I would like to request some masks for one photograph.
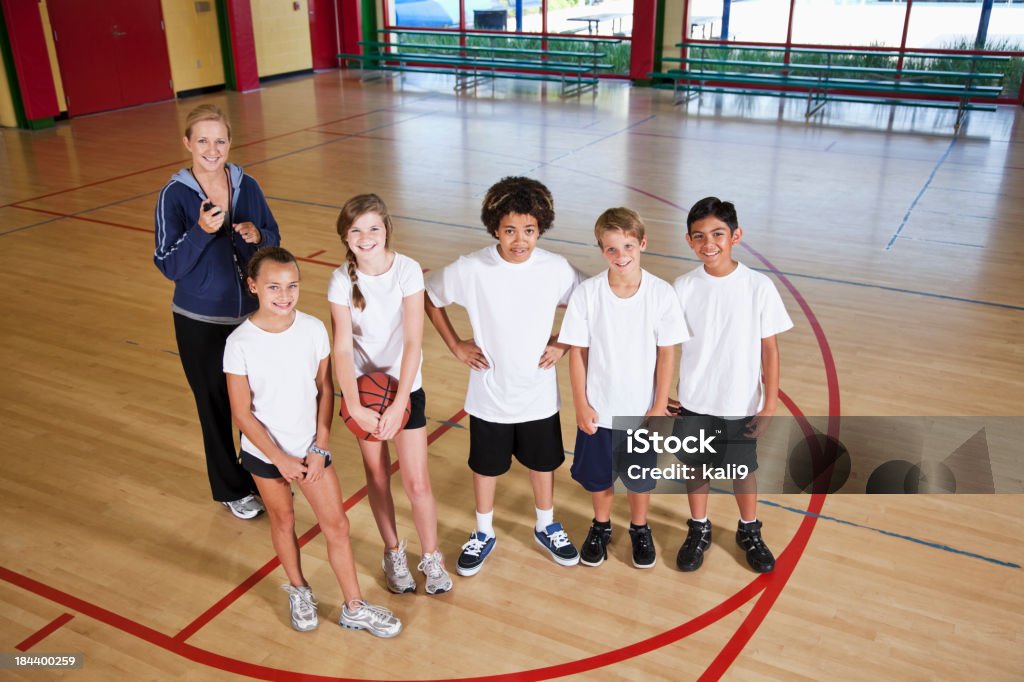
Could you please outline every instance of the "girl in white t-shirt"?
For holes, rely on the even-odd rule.
[[[382,565],[389,590],[397,594],[414,592],[417,585],[408,568],[404,539],[399,541],[390,482],[391,464],[387,441],[394,440],[401,466],[403,486],[410,501],[422,552],[418,569],[425,575],[425,592],[435,594],[451,591],[452,584],[437,545],[436,506],[428,473],[425,398],[421,380],[424,280],[419,263],[390,249],[392,222],[385,203],[375,194],[354,196],[342,207],[336,229],[346,248],[347,264],[334,271],[328,289],[334,335],[335,370],[342,397],[353,419],[362,429],[376,437],[377,441],[358,440],[366,474],[369,501],[385,547]],[[398,379],[397,395],[393,403],[381,414],[360,405],[356,377],[376,371],[382,371]],[[403,429],[402,421],[406,408],[410,407],[410,419]]]
[[[365,629],[378,637],[392,637],[400,633],[403,625],[389,610],[364,603],[358,583],[340,485],[330,466],[329,437],[333,411],[333,384],[330,371],[330,348],[326,330],[321,320],[294,309],[299,296],[299,270],[293,255],[280,247],[265,247],[249,260],[247,286],[259,299],[259,308],[228,337],[223,360],[233,419],[241,430],[241,465],[252,474],[270,517],[273,546],[290,582],[281,587],[289,593],[292,627],[303,632],[318,627],[317,602],[302,573],[290,483],[295,481],[313,509],[326,540],[329,559],[345,598],[339,624],[352,629]]]

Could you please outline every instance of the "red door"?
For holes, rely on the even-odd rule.
[[[69,115],[76,115],[121,107],[121,92],[119,80],[116,74],[116,58],[109,23],[104,15],[103,3],[84,3],[73,0],[49,0],[48,8],[55,41],[58,62]]]
[[[83,2],[79,0],[49,0],[48,7],[69,115],[73,116],[170,98],[174,97],[159,0],[118,0],[103,2]]]
[[[308,0],[313,70],[336,68],[338,64],[337,55],[339,51],[337,39],[338,29],[335,12],[334,0]]]
[[[118,74],[124,106],[169,99],[174,97],[160,0],[120,0],[109,3],[114,14],[111,18],[118,69]]]

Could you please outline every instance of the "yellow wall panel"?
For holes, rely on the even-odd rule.
[[[312,65],[311,44],[307,0],[252,0],[251,5],[258,72],[260,77],[311,69]]]
[[[215,4],[215,0],[208,0],[209,11],[198,12],[196,8],[197,3],[192,0],[161,0],[173,84],[176,92],[224,84],[225,80]]]
[[[2,52],[0,52],[0,126],[7,127],[17,127],[17,121],[10,86],[8,82],[6,70],[6,64]]]
[[[665,6],[664,19],[662,52],[662,56],[674,57],[678,57],[680,50],[674,46],[676,43],[680,42],[682,33],[683,9],[683,2],[667,2]],[[676,68],[674,64],[672,68]]]
[[[65,96],[62,85],[62,80],[59,69],[59,64],[56,53],[53,37],[53,33],[49,18],[47,6],[45,0],[41,0],[39,7],[51,70],[56,92],[58,107],[61,112],[65,112],[67,108]]]

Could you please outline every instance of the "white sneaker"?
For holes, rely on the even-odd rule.
[[[285,584],[280,587],[289,594],[291,624],[294,629],[303,632],[310,631],[318,627],[317,607],[318,603],[311,590],[308,586],[295,587],[289,584]]]
[[[382,563],[388,589],[393,593],[400,594],[416,592],[416,583],[408,568],[406,549],[406,541],[402,540],[398,548],[394,550],[386,549]]]
[[[221,503],[235,516],[240,519],[247,520],[255,518],[264,512],[265,508],[262,502],[254,495],[250,494],[243,498],[234,501]]]
[[[351,629],[364,629],[375,636],[383,638],[390,638],[399,634],[402,629],[402,623],[391,611],[383,607],[367,604],[362,601],[356,601],[354,609],[350,610],[347,604],[343,605],[342,611],[339,623],[343,627]]]
[[[445,569],[442,555],[438,549],[433,553],[423,555],[417,569],[424,573],[426,578],[425,583],[425,590],[427,594],[436,594],[448,592],[452,589],[452,581],[448,573]]]

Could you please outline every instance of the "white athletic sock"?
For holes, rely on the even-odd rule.
[[[546,510],[535,508],[537,519],[536,525],[535,527],[537,531],[544,531],[547,527],[553,523],[553,507]]]
[[[483,533],[488,537],[494,537],[495,535],[493,528],[493,511],[485,513],[476,512],[476,531]]]
[[[706,517],[700,519],[694,518],[692,520],[697,523],[701,523],[702,524],[707,523],[708,519],[707,515]]]
[[[755,517],[753,520],[749,521],[744,520],[741,516],[740,518],[740,522],[744,524],[750,524],[756,522],[757,519],[755,515]]]

